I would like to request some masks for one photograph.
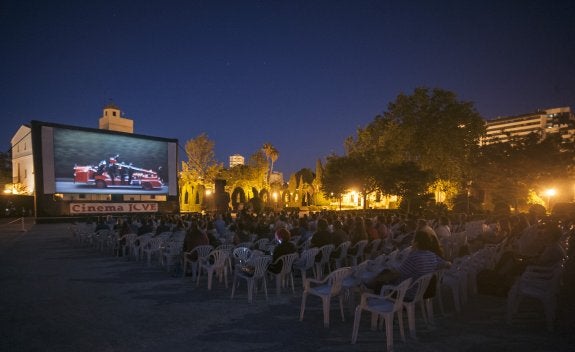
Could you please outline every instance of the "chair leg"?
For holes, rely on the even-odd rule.
[[[415,339],[416,337],[415,324],[415,308],[413,305],[409,304],[410,305],[405,306],[407,312],[408,318],[408,324],[410,335],[410,337]]]
[[[344,311],[343,302],[344,298],[343,293],[340,293],[339,298],[340,313],[341,313],[342,322],[345,322],[345,318]]]
[[[300,314],[300,321],[303,321],[305,309],[307,296],[307,292],[306,294],[305,290],[302,296],[302,300]]]
[[[329,318],[330,312],[330,298],[332,297],[322,297],[323,312],[324,320],[324,326],[325,328],[329,328],[329,324],[330,322]]]
[[[361,307],[357,306],[355,310],[354,317],[354,322],[352,332],[352,336],[351,343],[354,344],[356,343],[358,335],[358,331],[360,323],[361,317]]]
[[[403,311],[401,310],[400,309],[397,313],[399,324],[400,330],[400,334],[402,341],[406,341],[404,329],[403,320]],[[392,321],[393,323],[393,320]]]
[[[390,316],[386,315],[385,317],[384,315],[386,334],[386,342],[387,352],[389,352],[393,351],[393,320],[394,316],[392,315]],[[400,325],[401,327],[401,322]]]
[[[235,275],[233,279],[232,286],[231,297],[229,298],[233,299],[234,297],[234,295],[236,287],[236,277]],[[248,286],[249,287],[249,283]],[[249,290],[249,288],[247,289]]]

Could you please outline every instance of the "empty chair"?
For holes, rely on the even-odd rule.
[[[188,266],[190,266],[192,270],[192,280],[196,280],[197,276],[198,263],[209,255],[213,251],[214,247],[210,245],[201,245],[197,246],[190,251],[184,253],[183,260],[183,273],[184,277],[187,273]]]
[[[252,304],[254,292],[256,290],[258,281],[261,281],[265,293],[266,301],[268,298],[266,278],[265,276],[267,269],[272,259],[271,256],[259,256],[249,260],[244,264],[246,268],[251,268],[251,270],[243,270],[244,266],[239,266],[235,269],[232,287],[231,298],[233,300],[236,288],[241,280],[246,280],[248,293],[248,302]]]
[[[229,255],[229,251],[225,250],[221,250],[216,249],[211,252],[208,256],[198,261],[198,266],[197,285],[198,287],[202,271],[205,271],[208,277],[208,290],[211,290],[212,284],[212,278],[215,272],[220,282],[224,280],[226,289],[228,287],[227,283],[228,261]]]
[[[363,261],[364,255],[364,250],[368,243],[368,240],[361,240],[354,245],[349,248],[348,253],[348,257],[350,261],[350,265],[353,266],[357,265],[358,263]]]
[[[335,247],[333,244],[329,244],[323,246],[319,248],[319,251],[318,255],[321,256],[320,260],[315,262],[315,278],[319,280],[323,277],[324,269],[328,272],[330,270],[329,266],[331,254]]]
[[[304,285],[307,277],[307,272],[314,269],[315,262],[315,258],[319,251],[319,248],[315,247],[301,251],[302,252],[299,258],[293,265],[293,270],[299,270],[302,280],[302,286]]]
[[[424,300],[424,295],[434,274],[435,273],[430,273],[420,277],[412,282],[404,298],[403,305],[406,310],[408,317],[408,324],[411,338],[416,338],[415,321],[415,315],[416,305],[420,304],[423,319],[427,325],[426,308]]]
[[[239,265],[241,266],[249,260],[252,254],[252,250],[250,248],[244,247],[240,247],[238,246],[233,250],[232,255],[233,262],[234,266]]]
[[[142,250],[142,254],[146,256],[147,261],[147,265],[150,266],[151,264],[151,260],[154,255],[159,255],[160,251],[160,247],[162,246],[163,240],[162,238],[158,237],[152,237],[144,247]]]
[[[143,250],[151,239],[153,235],[151,234],[153,233],[147,233],[149,234],[145,234],[138,236],[134,242],[133,247],[133,256],[137,259],[135,260],[139,260],[142,258],[143,254]]]
[[[376,330],[379,317],[385,322],[387,352],[393,351],[393,327],[394,317],[397,315],[399,323],[401,339],[405,342],[405,336],[403,326],[403,319],[402,315],[403,307],[403,301],[405,294],[411,283],[412,279],[408,278],[396,286],[383,285],[379,295],[370,293],[362,293],[360,304],[356,307],[352,335],[352,344],[356,343],[358,335],[358,331],[360,323],[361,314],[364,310],[371,313],[371,330]]]
[[[529,266],[511,288],[508,294],[507,301],[507,310],[506,319],[508,324],[511,324],[513,315],[516,314],[522,298],[527,297],[539,300],[543,305],[548,330],[552,332],[556,313],[557,299],[563,267],[562,263],[554,266]]]
[[[166,271],[170,271],[173,264],[178,262],[181,258],[183,245],[183,240],[172,240],[165,243],[161,249],[160,256],[160,264],[166,267]]]
[[[343,298],[342,281],[352,273],[352,269],[349,267],[344,267],[335,270],[332,272],[322,280],[310,279],[311,278],[306,279],[304,286],[304,290],[302,295],[302,299],[300,315],[300,321],[303,321],[307,298],[308,295],[314,295],[320,297],[322,300],[323,314],[324,327],[329,327],[330,319],[330,302],[333,297],[338,297],[342,321],[346,321],[343,310]]]
[[[275,277],[276,283],[276,291],[278,295],[281,293],[281,289],[287,285],[288,279],[291,284],[292,292],[295,293],[294,283],[292,270],[292,266],[295,261],[300,255],[297,253],[291,253],[279,257],[273,264],[277,266],[281,261],[282,265],[280,272],[276,273],[269,271],[267,272],[273,277]]]
[[[332,264],[333,264],[333,268],[336,269],[345,266],[349,247],[350,247],[351,243],[350,241],[345,241],[338,245],[334,251],[333,253],[337,256],[331,258]]]

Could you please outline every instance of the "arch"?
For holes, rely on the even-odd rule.
[[[282,193],[281,198],[283,202],[283,203],[288,204],[291,202],[291,195],[289,191],[287,190],[286,190]]]
[[[259,193],[259,198],[266,204],[271,202],[269,191],[266,189],[262,189]]]
[[[246,202],[246,198],[245,191],[240,187],[236,187],[233,191],[230,198],[231,198],[232,208],[235,210],[237,210],[239,204],[245,203]]]

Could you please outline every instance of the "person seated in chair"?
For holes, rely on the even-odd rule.
[[[291,235],[289,231],[285,228],[281,228],[275,232],[275,238],[279,244],[275,247],[273,251],[272,262],[269,267],[268,270],[273,273],[277,274],[281,272],[283,264],[282,262],[276,262],[281,256],[297,252],[297,246],[290,241]]]

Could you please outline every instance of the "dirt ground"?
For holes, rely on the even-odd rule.
[[[217,282],[209,292],[204,278],[198,287],[188,278],[174,277],[155,264],[149,267],[145,263],[132,261],[78,245],[72,240],[67,224],[28,224],[25,232],[18,226],[0,224],[0,351],[75,351],[347,351],[385,351],[385,334],[381,331],[370,331],[367,313],[362,317],[357,344],[350,343],[353,320],[351,305],[346,307],[346,322],[340,320],[336,301],[332,302],[330,329],[323,328],[321,302],[317,297],[309,297],[303,322],[299,321],[301,298],[301,281],[296,277],[296,292],[286,291],[277,296],[273,283],[269,281],[269,301],[260,291],[252,304],[248,304],[245,283],[237,289],[235,299],[230,299],[231,289]],[[444,295],[446,315],[442,316],[436,307],[436,325],[430,329],[418,318],[417,327],[418,338],[401,342],[396,324],[395,351],[575,351],[574,290],[567,284],[560,296],[557,322],[554,332],[546,331],[542,307],[537,301],[524,301],[511,326],[505,323],[506,298],[476,295],[471,297],[460,314],[454,314],[448,295]],[[573,277],[572,270],[567,270],[568,277]]]

